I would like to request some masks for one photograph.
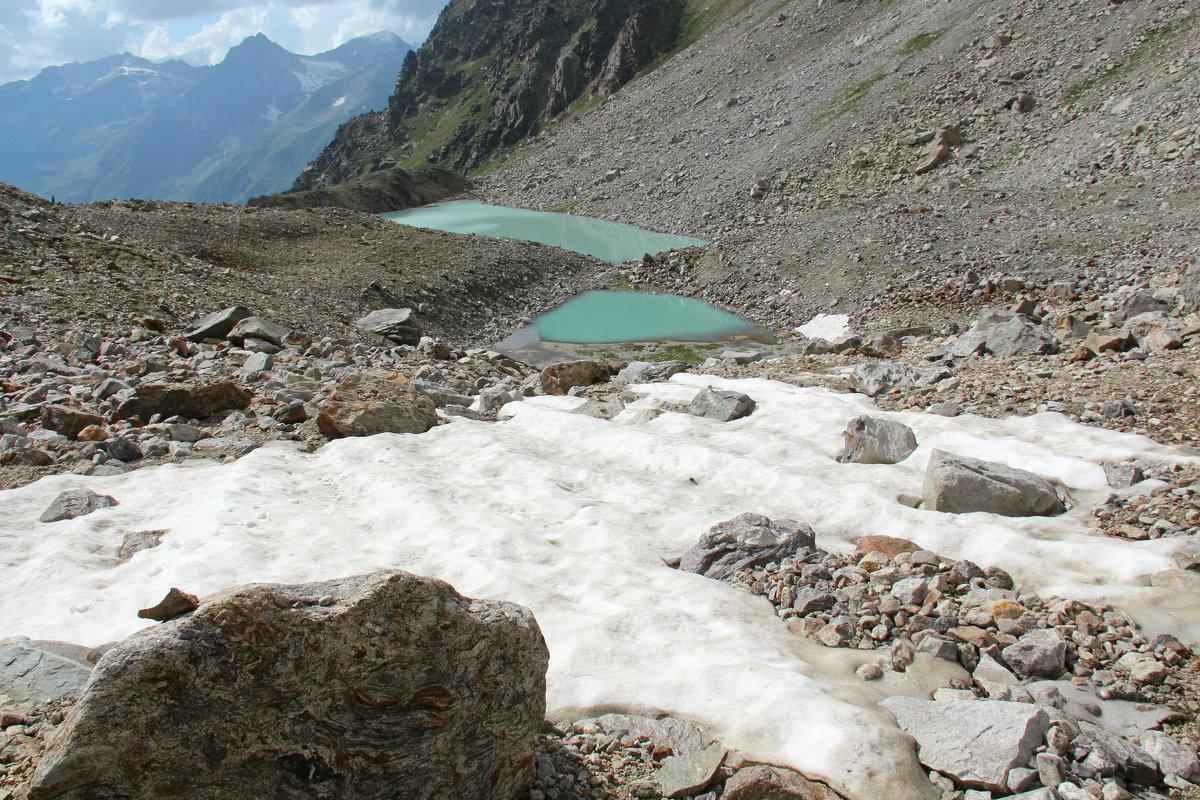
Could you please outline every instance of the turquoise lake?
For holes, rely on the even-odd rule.
[[[378,215],[384,219],[407,225],[450,232],[530,240],[593,256],[615,264],[672,249],[708,244],[700,239],[644,230],[635,226],[581,216],[490,205],[474,200],[455,200]]]
[[[753,323],[699,300],[674,295],[605,290],[586,292],[539,317],[527,328],[517,332],[509,346],[519,345],[522,340],[596,344],[632,341],[673,340],[682,341],[715,341],[739,335],[758,336],[762,333]]]

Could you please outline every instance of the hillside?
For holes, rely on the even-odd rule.
[[[294,190],[329,187],[383,164],[417,168],[432,163],[459,171],[477,168],[499,150],[511,146],[575,104],[614,93],[674,41],[682,0],[572,0],[550,4],[533,0],[451,0],[424,44],[407,56],[385,111],[355,118],[341,127],[333,141],[296,179]]]
[[[983,299],[986,279],[1039,276],[1084,281],[1095,274],[1113,278],[1175,270],[1196,247],[1200,72],[1200,18],[1190,5],[1165,0],[1119,3],[955,2],[944,3],[772,2],[713,4],[710,12],[731,16],[599,106],[554,124],[477,180],[485,196],[500,202],[602,217],[717,241],[690,269],[670,275],[667,284],[763,317],[800,322],[836,303],[836,310],[904,319],[947,310],[952,296]]]
[[[33,79],[0,86],[0,102],[7,110],[0,124],[0,179],[36,192],[70,202],[129,197],[242,202],[251,196],[285,189],[295,174],[333,135],[339,124],[353,115],[384,106],[408,46],[391,33],[381,33],[351,41],[333,50],[310,57],[291,54],[259,33],[231,49],[223,61],[211,67],[193,67],[178,61],[157,64],[125,54],[87,63],[48,68]]]

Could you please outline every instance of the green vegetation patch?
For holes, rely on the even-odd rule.
[[[1198,18],[1196,12],[1191,12],[1185,16],[1172,22],[1149,29],[1144,34],[1145,40],[1128,54],[1123,63],[1111,67],[1103,73],[1082,79],[1071,85],[1064,93],[1062,103],[1066,105],[1077,102],[1092,89],[1110,84],[1135,68],[1157,49],[1167,39],[1193,26]]]
[[[922,33],[912,37],[898,50],[896,54],[902,56],[908,56],[922,51],[939,39],[948,28],[944,27],[935,31]]]

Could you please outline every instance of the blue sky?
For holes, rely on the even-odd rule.
[[[0,0],[0,83],[28,78],[47,66],[76,61],[86,61],[125,51],[153,60],[180,58],[196,65],[219,62],[229,48],[249,36],[260,32],[292,52],[310,54],[327,50],[357,36],[386,29],[413,45],[423,42],[446,0],[269,0],[260,3],[241,0]]]

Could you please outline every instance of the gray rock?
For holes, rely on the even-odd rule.
[[[681,559],[680,569],[718,580],[725,579],[740,570],[764,565],[773,561],[777,562],[796,553],[800,548],[815,546],[815,534],[809,526],[791,519],[772,520],[756,513],[743,513],[729,520],[713,525]]]
[[[951,513],[987,512],[1008,516],[1048,516],[1064,513],[1065,506],[1050,483],[1036,474],[1002,464],[951,454],[941,450],[934,450],[927,467],[923,488],[924,508]]]
[[[265,318],[252,316],[238,321],[225,337],[236,344],[242,344],[248,339],[256,339],[279,347],[289,332],[288,328]]]
[[[900,727],[917,741],[919,761],[927,767],[948,775],[963,786],[1003,793],[1007,791],[1007,777],[1010,769],[1027,764],[1036,747],[1041,744],[1050,723],[1045,711],[1029,704],[994,701],[958,701],[936,702],[895,695],[879,703],[895,716]]]
[[[242,366],[242,373],[249,374],[267,372],[272,369],[274,362],[274,358],[272,354],[261,352],[255,352],[247,359]]]
[[[735,420],[750,415],[756,407],[755,401],[747,395],[733,391],[718,390],[711,387],[707,387],[696,394],[690,404],[687,412],[693,415],[714,419],[725,422]]]
[[[1112,488],[1117,489],[1128,488],[1144,480],[1144,474],[1141,468],[1134,462],[1123,462],[1116,464],[1107,463],[1103,465],[1107,481]]]
[[[133,396],[120,403],[113,415],[117,420],[128,419],[137,415],[144,423],[157,413],[166,417],[178,415],[187,418],[202,419],[221,411],[246,408],[250,404],[251,394],[233,381],[223,380],[209,383],[175,384],[143,384],[137,387]]]
[[[107,454],[111,458],[126,462],[140,460],[143,456],[142,448],[130,438],[122,436],[116,436],[99,445]]]
[[[854,386],[858,391],[871,397],[875,397],[895,389],[906,390],[912,388],[919,379],[919,374],[910,366],[896,362],[880,361],[863,363],[856,366],[851,373],[851,379]]]
[[[1081,735],[1092,749],[1083,763],[1103,776],[1110,777],[1119,771],[1129,780],[1144,785],[1151,785],[1158,780],[1158,767],[1156,759],[1145,750],[1120,736],[1106,729],[1085,721],[1079,721]]]
[[[540,374],[541,385],[545,392],[555,395],[568,394],[574,387],[589,386],[609,380],[617,370],[613,364],[588,360],[553,363],[543,368]]]
[[[961,415],[961,406],[953,401],[942,401],[931,405],[926,409],[930,413],[947,417],[955,417]]]
[[[1009,319],[988,328],[984,338],[984,346],[987,351],[998,357],[1042,355],[1056,353],[1059,348],[1058,340],[1048,328],[1035,323],[1023,316],[1014,316]]]
[[[808,780],[801,775],[791,770],[762,764],[741,768],[727,780],[721,800],[840,800],[838,795],[823,785]]]
[[[117,555],[121,558],[126,560],[133,557],[138,552],[158,546],[161,542],[162,536],[167,532],[163,530],[147,530],[145,531],[130,531],[125,533]]]
[[[900,580],[893,585],[889,593],[896,598],[903,605],[921,605],[928,591],[928,585],[926,579],[919,577],[911,577]]]
[[[1006,800],[1060,800],[1058,793],[1053,788],[1044,787],[1016,795],[1009,796]]]
[[[74,489],[62,492],[56,497],[39,518],[42,523],[49,523],[72,519],[89,514],[101,509],[119,505],[113,497],[106,495],[100,495],[88,489]]]
[[[1200,782],[1200,763],[1195,752],[1183,746],[1171,736],[1160,731],[1150,730],[1141,735],[1141,747],[1154,758],[1161,773],[1165,776],[1172,775],[1193,783]]]
[[[210,598],[190,614],[141,631],[110,649],[99,662],[81,698],[33,776],[30,800],[117,796],[133,800],[169,797],[334,797],[344,800],[387,797],[510,800],[527,789],[535,773],[534,749],[545,712],[546,646],[531,612],[508,602],[467,600],[443,582],[396,570],[323,582],[291,586],[264,584],[239,587]]]
[[[416,379],[411,382],[412,388],[430,398],[436,407],[440,408],[449,405],[470,406],[473,401],[472,397],[456,392],[448,387],[432,383],[428,381]]]
[[[796,589],[796,594],[792,607],[799,616],[807,616],[813,613],[830,610],[837,602],[837,597],[832,593],[811,587],[803,586]]]
[[[399,344],[416,346],[421,342],[421,329],[415,318],[412,309],[385,308],[374,311],[355,321],[355,325],[359,328],[391,340]]]
[[[20,703],[41,703],[65,697],[77,696],[90,676],[93,665],[88,659],[90,648],[64,642],[31,640],[23,636],[0,640],[0,695],[7,695],[14,701]]]
[[[673,361],[652,362],[634,361],[617,373],[614,380],[618,382],[631,383],[647,383],[667,380],[675,374],[686,371],[690,366],[686,361],[672,360]]]
[[[849,421],[844,432],[844,452],[837,460],[842,463],[895,464],[907,458],[917,448],[917,441],[913,430],[902,423],[865,416],[858,416]]]
[[[1126,300],[1117,316],[1118,324],[1143,314],[1153,312],[1164,312],[1169,311],[1171,307],[1170,303],[1155,297],[1152,293],[1144,291],[1136,291]]]
[[[575,723],[576,730],[592,722],[606,733],[616,733],[623,732],[634,737],[648,737],[655,745],[670,748],[675,755],[702,751],[713,742],[705,727],[691,721],[672,717],[652,718],[634,715],[618,714],[607,714],[590,720],[580,720]]]
[[[191,341],[197,342],[208,338],[219,339],[224,339],[237,323],[251,316],[249,309],[240,306],[236,306],[209,314],[196,323],[185,337]]]
[[[1057,629],[1038,629],[1022,635],[1016,643],[1004,648],[1002,652],[1005,660],[1019,676],[1026,679],[1033,678],[1056,678],[1065,670],[1066,641]]]
[[[1066,764],[1061,757],[1054,753],[1046,752],[1036,755],[1035,764],[1043,786],[1052,787],[1059,785],[1066,778]]]
[[[702,750],[666,758],[654,777],[661,788],[662,796],[669,798],[676,798],[695,793],[704,789],[713,779],[724,760],[727,750],[719,744],[712,744]]]
[[[934,634],[930,634],[923,637],[918,644],[917,653],[926,653],[940,659],[955,663],[958,659],[958,648],[954,642],[944,637]]]
[[[1181,294],[1183,299],[1182,309],[1184,313],[1200,311],[1200,258],[1193,256],[1188,259],[1188,265],[1180,277]]]

